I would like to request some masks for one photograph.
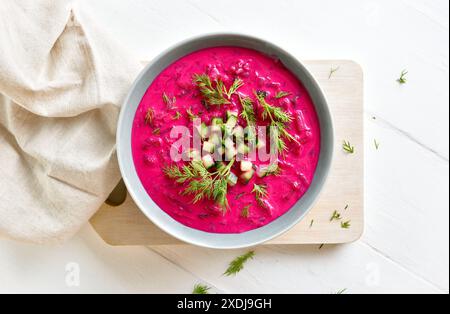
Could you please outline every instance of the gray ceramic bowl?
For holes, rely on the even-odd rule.
[[[195,245],[212,248],[227,249],[248,247],[257,245],[267,241],[287,231],[300,221],[312,207],[320,194],[328,175],[332,161],[333,143],[333,133],[332,120],[326,99],[319,85],[304,65],[291,55],[282,49],[264,40],[248,36],[236,34],[210,34],[185,41],[167,50],[154,59],[142,72],[133,84],[122,108],[118,124],[117,140],[118,158],[122,175],[129,192],[137,205],[148,218],[160,228],[178,239]],[[314,180],[305,195],[286,213],[274,221],[260,228],[239,234],[218,234],[201,231],[183,225],[172,218],[156,205],[146,192],[136,172],[132,156],[131,140],[132,126],[136,111],[141,100],[148,87],[159,73],[172,63],[182,57],[197,50],[216,46],[236,46],[254,49],[269,55],[278,57],[281,61],[303,84],[312,98],[319,118],[321,130],[321,149],[319,161]]]

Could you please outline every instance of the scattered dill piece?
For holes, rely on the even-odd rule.
[[[274,175],[272,176],[277,176],[281,174],[281,170],[277,163],[272,163],[264,169],[264,177],[267,176]]]
[[[250,259],[252,259],[255,255],[254,251],[250,251],[236,258],[232,261],[230,263],[228,268],[225,272],[224,275],[228,276],[235,275],[239,272],[244,268],[244,264]]]
[[[267,187],[266,185],[262,185],[254,184],[254,189],[253,187],[252,193],[255,193],[255,196],[256,200],[260,206],[264,206],[264,199],[268,196]]]
[[[328,79],[332,79],[330,78],[340,69],[339,65],[338,67],[331,67]]]
[[[236,195],[235,200],[239,200],[241,198],[246,194],[244,193],[240,193]]]
[[[375,138],[374,141],[374,145],[377,151],[379,148],[380,144]]]
[[[403,84],[407,83],[406,74],[407,76],[408,72],[407,70],[403,70],[400,75],[400,76],[397,80],[397,81],[399,84]]]
[[[151,132],[155,135],[159,135],[161,130],[159,129],[161,128],[157,128],[155,129]]]
[[[230,163],[214,172],[209,172],[202,162],[196,160],[192,161],[187,165],[180,167],[176,165],[165,167],[163,170],[166,176],[171,179],[180,184],[187,184],[186,188],[183,190],[182,195],[193,195],[193,204],[205,199],[214,200],[222,209],[225,213],[229,207],[227,198],[228,188],[228,179],[230,172],[235,160],[233,159]]]
[[[314,224],[315,221],[313,220],[315,219],[311,220],[309,227],[310,228],[312,228]]]
[[[215,86],[213,86],[213,83],[208,75],[204,74],[195,74],[193,79],[195,84],[197,85],[205,101],[211,105],[222,105],[231,103],[225,96],[226,96],[224,89],[224,83],[220,80],[215,80]]]
[[[292,93],[288,92],[280,91],[276,94],[275,98],[278,99],[280,99],[288,96]]]
[[[186,110],[186,112],[190,121],[192,121],[196,119],[197,117],[198,119],[198,116],[192,112],[192,108],[190,106],[190,108]]]
[[[151,124],[153,123],[154,117],[154,110],[151,108],[149,108],[146,113],[145,118],[145,123],[150,125]]]
[[[325,245],[326,244],[321,244],[318,249],[321,250]]]
[[[210,287],[209,287],[205,285],[200,284],[196,284],[194,287],[192,294],[209,294]]]
[[[254,110],[253,101],[248,97],[243,97],[239,96],[240,102],[242,106],[242,108],[241,117],[245,119],[248,125],[249,126],[254,125],[256,122],[256,116]]]
[[[179,120],[182,116],[182,115],[178,110],[172,118],[172,120]]]
[[[250,213],[249,211],[251,206],[252,205],[248,205],[244,207],[243,207],[241,211],[241,217],[246,218],[248,218]]]
[[[340,290],[334,294],[338,295],[345,294],[347,290],[348,289],[342,289]]]
[[[341,222],[341,228],[344,229],[349,229],[351,226],[351,221],[349,220],[350,221]]]
[[[334,221],[335,220],[341,220],[342,218],[341,214],[340,214],[336,209],[333,213],[332,217],[330,218],[330,222]]]
[[[166,105],[167,107],[172,108],[173,106],[176,102],[176,97],[174,96],[171,98],[164,92],[162,96],[163,100],[163,101]]]
[[[349,207],[348,203],[344,208],[344,210],[347,210]]]
[[[351,145],[349,141],[344,141],[342,146],[344,151],[350,154],[353,154],[355,151],[354,147]]]
[[[238,79],[235,79],[233,83],[228,90],[227,92],[225,88],[226,93],[229,100],[233,94],[237,92],[236,91],[244,85],[244,83],[241,79],[237,78]]]

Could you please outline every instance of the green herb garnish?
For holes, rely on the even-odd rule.
[[[244,268],[244,264],[250,259],[252,259],[255,255],[254,251],[250,251],[245,254],[238,257],[232,261],[230,263],[228,268],[225,272],[224,275],[228,276],[235,275],[239,272]]]
[[[335,210],[331,218],[330,217],[330,222],[331,222],[335,220],[341,220],[342,218],[341,214],[339,212]]]
[[[241,113],[241,117],[245,119],[247,121],[247,125],[250,126],[254,125],[256,122],[256,116],[254,110],[253,101],[248,97],[239,97],[240,101],[241,104],[243,109]]]
[[[252,193],[255,193],[255,198],[259,205],[264,207],[264,199],[268,197],[267,186],[265,185],[260,185],[254,184],[254,189],[253,187]]]
[[[160,135],[160,128],[157,128],[153,130],[152,133],[155,135]]]
[[[374,141],[374,145],[377,151],[379,148],[380,144],[375,138]]]
[[[179,120],[182,116],[182,115],[178,110],[172,118],[172,120]]]
[[[349,229],[351,226],[351,221],[349,220],[350,221],[341,222],[341,228],[345,229]]]
[[[401,73],[399,80],[398,78],[397,81],[400,84],[405,84],[407,81],[406,76],[408,73],[408,71],[407,70],[403,70]]]
[[[196,203],[202,200],[207,199],[213,200],[222,207],[223,211],[225,213],[229,206],[227,198],[228,186],[228,179],[230,172],[235,160],[233,159],[230,163],[214,172],[209,172],[202,162],[197,160],[191,161],[189,165],[181,167],[175,165],[163,168],[166,176],[172,179],[175,179],[177,183],[182,184],[188,183],[187,187],[183,190],[182,195],[193,195],[193,203]]]
[[[208,75],[204,74],[194,74],[194,83],[198,86],[203,97],[206,102],[211,105],[221,105],[230,104],[230,98],[238,89],[244,85],[243,81],[240,79],[236,79],[233,83],[231,87],[227,90],[222,80],[218,79],[213,83]]]
[[[280,99],[290,95],[292,93],[288,92],[279,91],[276,95],[275,97],[276,99]]]
[[[351,142],[345,141],[344,141],[342,146],[344,151],[350,154],[353,154],[355,151],[354,147],[349,143]]]
[[[349,207],[348,203],[344,208],[344,210],[347,210]]]
[[[167,107],[172,108],[173,106],[176,102],[176,97],[174,96],[171,98],[164,92],[162,96],[163,100],[163,101],[166,105]]]
[[[196,284],[194,287],[192,294],[209,294],[209,291],[211,288],[205,285],[200,284]]]
[[[342,289],[340,290],[334,294],[339,295],[344,294],[347,290],[348,289]]]
[[[325,245],[326,244],[321,244],[318,249],[321,250]]]
[[[151,125],[153,123],[154,117],[154,110],[151,108],[149,108],[146,113],[145,118],[145,123]]]
[[[199,117],[192,112],[192,108],[190,106],[190,108],[186,110],[186,112],[190,121],[194,121],[194,120]]]
[[[331,78],[334,74],[336,72],[340,69],[339,65],[338,67],[331,67],[328,79],[332,79]]]
[[[291,115],[283,110],[282,108],[273,106],[268,103],[265,98],[268,94],[262,91],[256,91],[255,94],[260,104],[263,108],[262,119],[266,121],[268,117],[271,122],[270,126],[272,131],[271,134],[276,145],[275,145],[279,153],[282,154],[287,151],[287,146],[283,139],[283,137],[287,138],[288,140],[298,142],[293,136],[288,133],[286,129],[287,125],[285,124],[292,122],[293,119]]]
[[[244,207],[243,207],[241,211],[241,217],[246,218],[250,217],[249,216],[249,210],[251,206],[252,205],[248,205]]]
[[[310,228],[312,228],[314,224],[315,221],[313,220],[315,219],[311,220],[309,227]]]

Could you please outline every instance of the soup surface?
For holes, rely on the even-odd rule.
[[[240,233],[264,226],[287,212],[304,195],[313,179],[320,153],[320,132],[319,123],[312,100],[299,80],[276,59],[253,50],[235,47],[217,47],[197,51],[178,60],[161,72],[148,88],[137,110],[133,124],[131,144],[136,171],[145,189],[153,201],[172,218],[189,227],[213,233]],[[182,151],[179,145],[182,134],[170,134],[175,126],[189,129],[187,137],[191,144],[196,139],[199,146]],[[260,152],[271,153],[276,159],[266,160],[260,156]],[[174,160],[170,153],[179,152],[184,160]]]

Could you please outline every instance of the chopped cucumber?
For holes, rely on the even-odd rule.
[[[242,143],[238,146],[237,151],[240,154],[246,154],[250,152],[250,148],[246,145],[243,143]]]
[[[221,146],[222,144],[222,140],[220,136],[217,134],[215,133],[210,137],[209,142],[210,142],[215,146]]]
[[[224,146],[227,148],[233,148],[235,147],[234,142],[232,139],[233,138],[226,138],[224,142]]]
[[[207,170],[208,169],[211,168],[215,163],[214,164],[214,160],[212,156],[210,155],[207,155],[203,156],[202,160],[203,164]]]
[[[213,153],[214,151],[215,146],[214,143],[208,141],[203,143],[203,150],[209,153]]]
[[[222,130],[222,127],[219,125],[212,125],[210,128],[212,136],[214,134],[221,134]]]
[[[228,177],[228,184],[231,186],[235,186],[237,184],[238,178],[233,172],[230,172],[229,176]]]
[[[229,121],[230,117],[234,117],[237,118],[238,116],[238,111],[234,111],[228,110],[227,113],[227,118]]]
[[[224,168],[225,166],[226,168],[226,164],[224,162],[220,161],[221,162],[217,162],[215,165],[217,170],[220,170]]]
[[[226,125],[225,124],[224,131],[224,139],[232,136],[233,134],[233,128]]]
[[[226,161],[231,161],[237,154],[237,152],[235,148],[233,147],[229,147],[231,148],[226,148],[225,151],[225,155]]]
[[[243,127],[238,125],[239,126],[236,126],[233,130],[232,134],[237,138],[244,138],[245,132],[244,133],[244,129]]]
[[[266,148],[266,143],[262,141],[258,141],[257,146],[258,149],[262,149]]]
[[[253,176],[255,171],[254,172],[253,167],[251,170],[244,172],[240,175],[240,178],[242,182],[246,184],[250,181]]]
[[[240,167],[241,171],[246,172],[252,169],[253,169],[253,166],[252,162],[248,161],[241,161],[240,163]]]
[[[224,124],[223,121],[223,119],[221,118],[213,118],[211,123],[212,125],[221,126]]]
[[[230,129],[234,128],[237,124],[237,116],[230,116],[227,121],[226,123],[226,127],[230,128]]]
[[[224,154],[225,150],[223,146],[220,146],[216,148],[216,152],[220,157]]]
[[[201,153],[198,151],[194,149],[193,149],[188,152],[188,157],[192,160],[198,161],[201,160]]]
[[[200,127],[200,135],[202,139],[206,139],[208,136],[208,126],[204,123],[202,123]]]

